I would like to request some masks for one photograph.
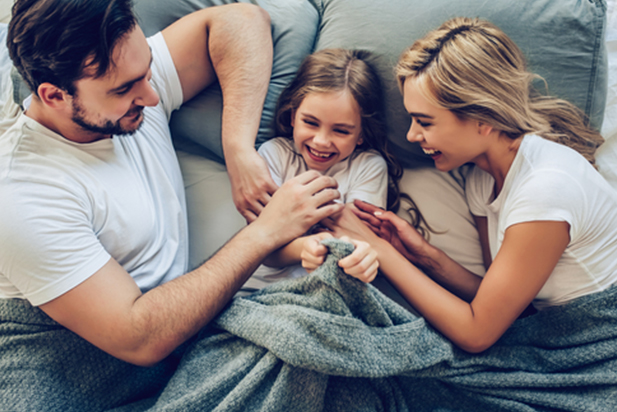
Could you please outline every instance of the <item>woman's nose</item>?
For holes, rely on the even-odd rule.
[[[423,136],[420,130],[419,131],[416,127],[415,128],[413,122],[410,127],[406,137],[408,141],[412,143],[417,142],[419,142],[423,140]]]

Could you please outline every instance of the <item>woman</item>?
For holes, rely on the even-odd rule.
[[[366,203],[356,202],[358,218],[348,210],[331,227],[336,236],[346,235],[369,242],[378,252],[381,270],[408,301],[434,327],[463,350],[474,353],[484,351],[495,343],[530,304],[538,309],[565,304],[579,297],[605,290],[617,281],[617,195],[592,166],[594,151],[603,140],[598,133],[588,128],[578,110],[570,103],[535,93],[530,84],[536,76],[527,71],[522,52],[499,28],[480,19],[454,18],[416,42],[401,57],[395,71],[412,121],[407,140],[420,144],[426,154],[431,155],[438,170],[449,171],[467,163],[476,164],[467,179],[466,194],[470,209],[476,220],[487,273],[483,278],[471,273],[430,244],[403,220]]]

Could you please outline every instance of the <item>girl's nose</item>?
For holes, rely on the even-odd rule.
[[[327,131],[320,129],[320,130],[316,132],[315,137],[314,135],[313,140],[315,143],[325,147],[330,145],[330,140]]]

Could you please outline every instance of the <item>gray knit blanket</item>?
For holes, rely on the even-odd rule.
[[[234,299],[218,318],[187,345],[153,368],[139,368],[114,359],[53,322],[39,310],[17,300],[0,300],[0,411],[8,411],[222,411],[617,411],[617,288],[585,297],[561,307],[552,308],[515,322],[492,348],[476,356],[460,351],[421,318],[410,313],[372,287],[342,273],[336,262],[351,251],[349,243],[333,240],[328,243],[331,252],[323,266],[305,278],[280,282],[250,296]]]

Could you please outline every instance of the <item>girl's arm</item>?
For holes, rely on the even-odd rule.
[[[286,245],[273,252],[264,260],[263,264],[270,267],[278,268],[298,264],[301,262],[301,253],[304,247],[304,243],[310,236],[303,236],[295,239]],[[318,236],[322,234],[312,235],[314,236]]]
[[[320,232],[315,234],[306,236],[299,237],[282,247],[272,253],[262,263],[269,267],[280,268],[301,263],[304,268],[309,272],[315,269],[323,263],[328,251],[327,247],[319,243],[324,239],[333,236],[327,232]]]
[[[466,302],[449,291],[427,276],[401,254],[387,241],[379,237],[371,230],[363,232],[363,238],[378,252],[381,270],[406,299],[423,315],[427,321],[463,350],[474,353],[483,351],[495,343],[535,297],[553,271],[569,242],[569,224],[565,222],[538,221],[513,225],[506,230],[503,243],[471,303]],[[351,234],[344,228],[354,219],[344,210],[346,216],[337,232]],[[434,262],[434,270],[442,270],[440,262]],[[352,232],[358,238],[357,225],[352,225]]]

